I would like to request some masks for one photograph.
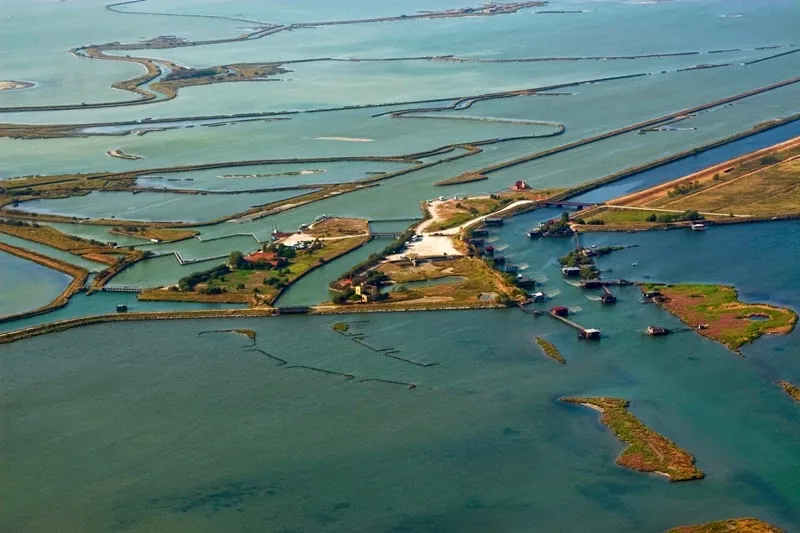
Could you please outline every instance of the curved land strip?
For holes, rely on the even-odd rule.
[[[150,227],[152,228],[148,228],[125,225],[110,228],[108,233],[132,237],[159,243],[173,243],[192,238],[200,234],[196,231],[190,230]]]
[[[544,354],[561,364],[566,364],[566,360],[556,347],[548,341],[540,337],[535,337],[536,342],[542,350]]]
[[[719,342],[741,356],[740,348],[766,334],[790,334],[798,322],[798,315],[791,309],[756,303],[746,303],[739,300],[737,291],[733,287],[721,285],[702,285],[688,284],[670,285],[644,284],[640,286],[643,292],[659,291],[664,296],[656,299],[659,305],[691,327],[697,327],[699,334]]]
[[[777,381],[777,385],[781,387],[788,395],[796,401],[800,403],[800,388],[793,384],[785,380]]]
[[[212,18],[244,22],[260,26],[253,31],[236,37],[199,41],[190,41],[174,36],[163,36],[137,43],[124,43],[116,42],[78,47],[70,51],[73,55],[86,58],[137,63],[145,69],[145,75],[113,84],[114,88],[135,93],[140,97],[126,101],[40,106],[26,106],[11,108],[0,108],[0,112],[19,112],[68,110],[115,107],[146,104],[176,98],[179,87],[187,85],[175,82],[176,78],[168,79],[171,75],[192,70],[172,62],[141,57],[110,55],[106,52],[166,49],[222,44],[259,39],[282,31],[304,29],[325,26],[395,22],[419,19],[435,19],[512,14],[524,9],[543,6],[547,2],[537,1],[524,1],[512,3],[489,3],[477,8],[460,8],[441,11],[426,11],[415,14],[352,20],[326,21],[281,25],[223,16],[170,14],[151,12],[141,12],[137,14],[168,16]],[[189,76],[196,79],[192,84],[203,84],[232,81],[250,81],[268,76],[271,68],[273,73],[280,73],[281,68],[273,64],[261,64],[259,73],[248,76],[243,68],[226,69],[225,66],[215,67],[218,71]],[[119,6],[137,3],[144,0],[107,4],[106,9],[117,13],[130,15],[137,13],[118,9]],[[171,72],[164,76],[165,68]],[[188,79],[180,75],[179,79]]]
[[[68,252],[86,259],[107,264],[107,268],[96,275],[89,288],[90,293],[100,289],[110,278],[136,262],[148,256],[148,252],[133,249],[132,247],[120,248],[94,240],[88,240],[75,236],[66,234],[52,227],[35,223],[31,224],[19,221],[8,221],[0,219],[0,233],[6,234],[45,245]]]
[[[651,430],[628,411],[629,401],[617,398],[596,397],[592,398],[563,398],[564,402],[586,406],[602,413],[601,420],[618,438],[629,445],[616,460],[617,464],[636,471],[657,473],[668,477],[671,482],[694,480],[703,478],[704,474],[696,468],[694,457],[667,438]]]
[[[36,316],[64,307],[72,296],[83,289],[88,277],[88,272],[83,268],[21,248],[16,247],[0,242],[0,251],[25,259],[54,270],[67,274],[73,278],[69,284],[57,298],[45,306],[34,310],[4,317],[0,317],[0,323]]]
[[[604,207],[585,211],[580,217],[602,220],[613,229],[648,229],[673,225],[660,220],[647,220],[652,213],[681,213],[692,210],[711,218],[710,223],[724,223],[736,218],[738,223],[776,218],[800,218],[800,136],[788,141],[753,152],[646,190],[624,196],[607,203]]]
[[[199,336],[211,333],[234,333],[246,336],[253,341],[254,345],[256,341],[256,332],[251,329],[226,329],[224,330],[214,330],[202,331],[198,333],[198,337]]]
[[[782,530],[763,521],[753,518],[740,518],[734,519],[712,522],[696,525],[682,526],[670,529],[667,533],[782,533]]]

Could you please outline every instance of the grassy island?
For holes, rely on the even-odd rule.
[[[561,364],[566,364],[566,360],[559,351],[553,344],[546,340],[540,337],[535,337],[535,340],[545,354],[546,355]]]
[[[199,234],[197,231],[187,229],[131,226],[116,226],[109,229],[109,233],[139,238],[146,240],[168,243],[189,239]]]
[[[793,384],[785,380],[777,381],[777,385],[781,387],[789,396],[798,402],[800,402],[800,388]]]
[[[767,523],[754,518],[738,518],[696,525],[682,526],[671,529],[666,533],[781,533],[781,530]]]
[[[602,412],[601,421],[621,440],[630,445],[617,459],[617,464],[636,471],[657,473],[667,476],[671,482],[702,479],[705,475],[696,468],[694,457],[667,438],[651,430],[628,411],[629,401],[620,398],[590,397],[588,398],[563,398],[564,402],[583,405]]]
[[[344,333],[348,331],[350,327],[349,324],[342,322],[337,322],[333,324],[332,323],[331,328],[335,331],[340,333]]]
[[[645,284],[641,286],[643,291],[660,291],[663,296],[659,304],[691,327],[704,326],[697,332],[719,342],[737,353],[740,347],[757,339],[764,334],[789,334],[798,322],[798,315],[792,310],[764,304],[741,302],[734,287],[719,285],[701,285],[685,284],[669,286],[665,285]]]

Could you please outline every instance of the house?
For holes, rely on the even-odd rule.
[[[529,185],[525,182],[521,180],[519,180],[515,182],[515,183],[511,188],[511,190],[516,191],[525,190],[530,189]]]
[[[269,264],[274,268],[279,268],[285,264],[285,259],[278,256],[275,252],[263,251],[256,251],[245,256],[244,260],[249,263],[265,263]]]
[[[567,277],[576,277],[580,276],[581,272],[581,268],[579,267],[565,267],[561,269],[562,275],[566,276]]]
[[[569,310],[567,307],[559,306],[558,306],[551,309],[551,313],[556,316],[562,317],[566,317],[569,316]]]
[[[378,295],[381,293],[378,287],[363,282],[355,286],[355,293],[360,299],[361,303],[368,303],[376,300]]]
[[[594,289],[602,287],[602,281],[597,279],[588,279],[584,280],[581,280],[580,285],[581,289]]]

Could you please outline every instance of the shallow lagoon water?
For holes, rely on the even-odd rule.
[[[55,214],[85,218],[116,218],[123,222],[127,220],[203,222],[239,212],[255,207],[313,191],[314,190],[298,190],[235,195],[215,195],[144,192],[135,194],[128,192],[98,192],[94,191],[87,195],[60,199],[33,200],[19,204],[18,209],[25,212]]]
[[[70,276],[50,269],[6,253],[0,253],[0,317],[32,310],[46,305],[56,298],[67,286],[71,280]]]
[[[542,209],[511,220],[490,239],[558,304],[569,305],[579,323],[603,329],[600,343],[579,343],[573,332],[547,317],[535,319],[516,310],[398,314],[345,317],[372,348],[398,348],[404,358],[437,366],[421,367],[382,356],[329,329],[340,317],[291,317],[97,325],[6,345],[1,360],[7,410],[0,529],[106,531],[532,531],[659,531],[683,523],[753,515],[791,531],[800,528],[796,451],[800,437],[795,406],[773,383],[778,379],[800,382],[800,334],[762,339],[744,349],[744,360],[692,332],[653,340],[642,336],[647,324],[679,324],[656,306],[640,304],[636,288],[616,289],[620,304],[607,309],[561,279],[556,258],[572,247],[570,240],[527,240],[524,230],[559,212]],[[445,177],[795,76],[800,54],[751,65],[666,74],[574,88],[572,96],[517,98],[480,103],[459,115],[549,120],[567,124],[565,136],[492,145],[479,155],[422,170],[372,188],[253,222],[200,227],[203,239],[246,232],[265,239],[274,227],[290,230],[322,213],[380,219],[419,218],[418,202],[427,198],[497,191],[520,177],[543,187],[574,184],[741,131],[760,121],[797,112],[797,88],[789,87],[687,120],[697,131],[628,135],[495,174],[488,180],[445,189],[431,185]],[[798,12],[795,0],[771,1],[769,8],[744,0],[642,3],[554,0],[552,8],[588,10],[575,15],[517,15],[294,31],[247,43],[156,51],[190,65],[311,57],[453,54],[482,58],[651,53],[794,44]],[[75,171],[128,170],[195,162],[278,157],[395,154],[537,130],[505,124],[372,118],[382,108],[294,116],[290,121],[168,131],[139,136],[24,141],[0,138],[4,176]],[[747,51],[725,55],[622,62],[523,65],[309,64],[297,67],[295,81],[191,88],[172,101],[131,108],[3,114],[2,122],[47,123],[102,122],[221,113],[308,109],[324,105],[443,97],[585,79],[595,75],[677,68],[703,61],[755,59],[770,53]],[[79,2],[13,4],[1,24],[16,46],[0,53],[8,63],[4,76],[43,82],[41,89],[0,94],[0,106],[93,101],[121,97],[107,85],[132,66],[68,57],[64,50],[87,42],[128,41],[169,34],[195,39],[238,35],[246,24],[216,19],[113,14],[98,0]],[[796,223],[713,228],[701,235],[684,232],[584,235],[586,244],[639,244],[600,261],[620,275],[658,280],[734,283],[744,298],[800,308],[794,265],[799,262]],[[622,447],[588,409],[563,405],[557,398],[576,394],[625,396],[637,416],[693,453],[707,479],[673,486],[661,478],[625,471],[612,463]],[[452,2],[286,2],[159,0],[121,9],[251,17],[284,22],[456,7]],[[65,309],[29,321],[1,325],[4,331],[56,319],[110,312],[123,300],[134,310],[199,308],[185,304],[136,302],[134,294],[77,295]],[[308,275],[282,297],[280,303],[314,303],[327,297],[326,283],[382,243],[374,242]],[[172,255],[134,265],[113,282],[173,281],[216,261],[181,267]],[[258,244],[249,236],[213,241],[188,241],[153,248],[199,259]],[[286,368],[254,351],[245,337],[226,334],[196,336],[201,331],[245,326],[258,331],[257,348],[295,364],[354,374],[351,380],[302,368]],[[155,212],[189,220],[209,220],[210,197],[194,196],[178,211],[173,204]],[[569,360],[563,368],[542,355],[531,339],[536,334],[554,342]],[[140,195],[86,207],[122,213]],[[114,147],[146,157],[143,161],[110,160],[104,153]],[[699,162],[668,167],[646,179],[667,179]],[[371,143],[320,141],[326,136],[376,139]],[[62,229],[94,236],[97,229],[64,224]],[[364,378],[416,383],[412,388]],[[227,196],[218,211],[236,211]]]

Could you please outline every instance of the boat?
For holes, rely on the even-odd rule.
[[[648,326],[647,331],[648,335],[653,336],[659,336],[668,335],[670,332],[670,330],[666,328],[658,326],[654,326],[650,325],[652,326]]]
[[[633,262],[631,266],[638,266],[638,260],[634,262]]]
[[[704,224],[700,223],[692,223],[691,228],[694,231],[706,231],[707,227]]]
[[[127,312],[128,308],[127,304],[123,304],[118,304],[116,307],[116,311],[121,313],[122,312]]]
[[[537,292],[529,295],[529,301],[533,303],[546,301],[547,297],[544,292]]]

